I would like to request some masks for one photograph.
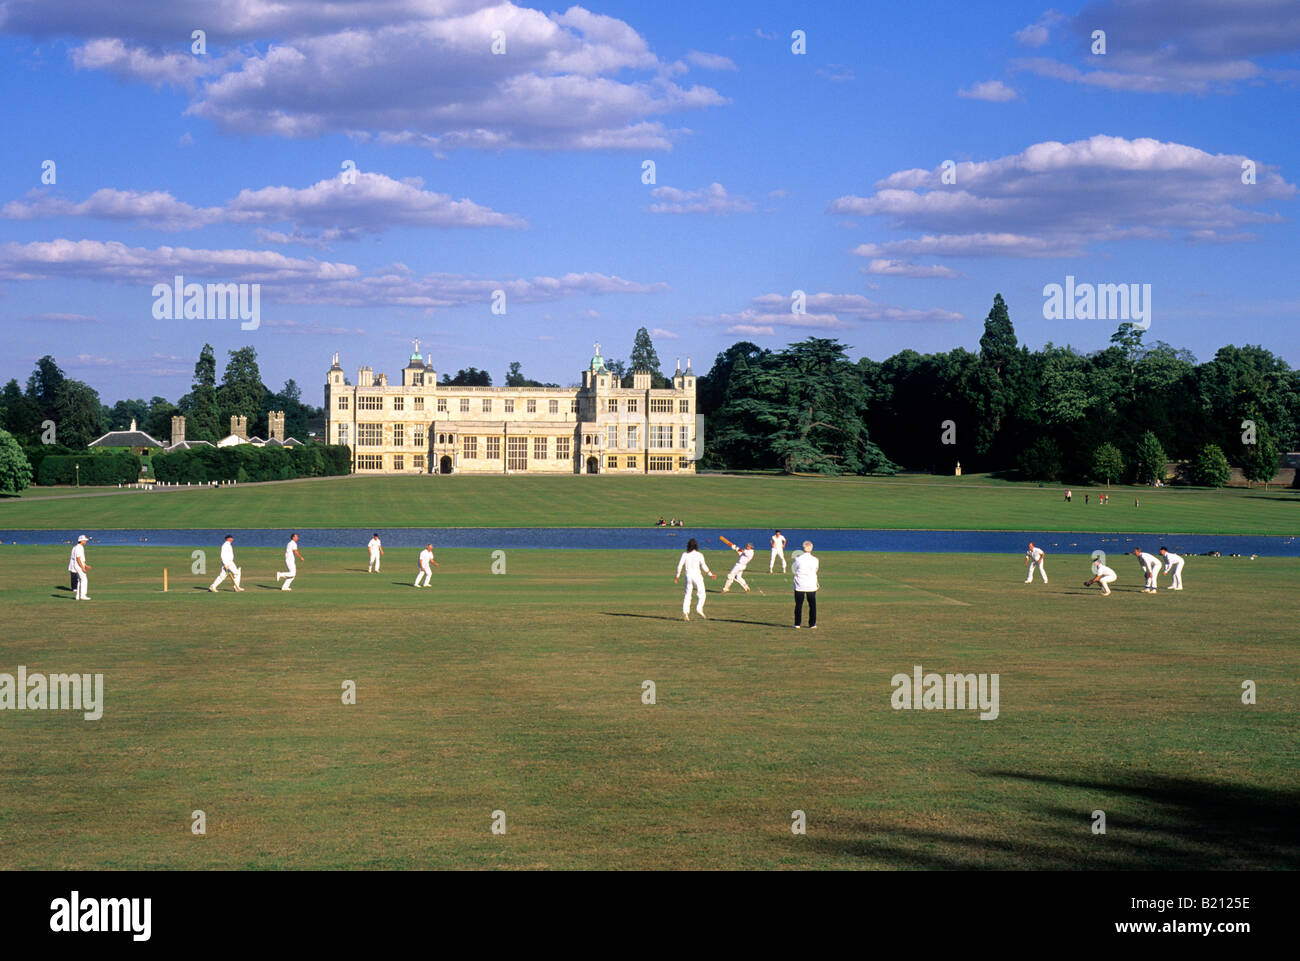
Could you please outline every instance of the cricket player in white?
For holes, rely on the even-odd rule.
[[[1164,574],[1172,574],[1171,590],[1179,591],[1183,589],[1182,578],[1182,571],[1185,562],[1183,557],[1167,550],[1163,545],[1160,549],[1160,553],[1165,559]]]
[[[420,553],[418,559],[418,570],[414,585],[416,587],[431,587],[431,566],[438,566],[434,556],[432,544],[428,544]],[[426,582],[421,584],[422,579]]]
[[[210,592],[217,592],[218,587],[228,576],[232,579],[235,592],[244,591],[241,585],[242,575],[242,570],[235,565],[233,550],[233,535],[227,535],[220,549],[221,571],[210,587]]]
[[[75,591],[74,600],[89,600],[88,593],[88,571],[91,567],[86,562],[85,548],[84,546],[88,539],[87,535],[80,535],[76,544],[71,551],[68,570],[73,574]]]
[[[769,574],[774,573],[774,566],[778,558],[782,566],[782,574],[786,573],[786,560],[784,556],[784,548],[786,543],[786,539],[780,530],[776,530],[770,541],[771,551],[769,563]]]
[[[743,572],[752,559],[755,552],[752,543],[747,543],[743,549],[733,545],[738,557],[737,561],[729,573],[724,585],[722,593],[728,593],[732,582],[738,583],[747,593],[751,590],[743,577]]]
[[[703,618],[707,619],[703,611],[706,595],[706,589],[702,574],[706,573],[712,578],[717,578],[709,569],[703,555],[699,550],[697,540],[693,538],[688,541],[686,551],[680,556],[674,583],[677,583],[684,571],[686,575],[683,603],[683,619],[689,622],[692,591],[698,592],[696,611]]]
[[[1161,565],[1159,558],[1144,552],[1139,548],[1135,548],[1133,554],[1138,558],[1145,578],[1144,593],[1157,593],[1156,579]]]
[[[380,571],[380,564],[383,551],[379,536],[376,532],[368,543],[369,560],[368,573]]]
[[[1044,561],[1045,553],[1042,549],[1035,546],[1033,542],[1029,542],[1026,554],[1026,562],[1028,566],[1028,574],[1025,583],[1032,583],[1035,569],[1041,574],[1043,583],[1048,584]]]
[[[1110,585],[1116,581],[1117,577],[1116,573],[1110,568],[1098,560],[1093,562],[1092,569],[1095,576],[1084,584],[1085,587],[1097,583],[1101,584],[1104,596],[1108,596],[1111,592]]]
[[[819,572],[820,560],[812,554],[814,544],[810,541],[804,541],[803,552],[794,558],[792,565],[795,607],[794,614],[794,629],[800,629],[804,602],[806,599],[809,609],[809,629],[817,629],[817,592],[819,588]]]
[[[285,562],[287,570],[283,572],[277,572],[277,581],[285,579],[281,591],[290,591],[292,582],[296,576],[296,559],[301,560],[302,556],[298,550],[298,534],[294,532],[285,548]]]

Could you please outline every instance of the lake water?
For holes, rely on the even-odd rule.
[[[851,529],[793,530],[785,530],[788,551],[799,548],[805,538],[813,541],[818,551],[986,553],[1022,553],[1030,539],[1049,553],[1090,553],[1097,548],[1116,555],[1139,546],[1154,554],[1162,544],[1175,553],[1193,555],[1213,551],[1229,554],[1300,557],[1300,537],[1161,534],[1106,534],[1085,532],[889,530]],[[719,533],[740,544],[752,541],[760,555],[767,551],[771,530],[668,528],[449,528],[378,528],[386,548],[418,548],[431,541],[437,548],[526,549],[535,548],[587,550],[636,549],[683,550],[688,539],[696,537],[704,551],[728,549],[718,539]],[[193,546],[219,545],[227,532],[235,535],[237,546],[282,548],[291,529],[210,529],[88,530],[0,530],[0,540],[5,544],[54,545],[71,543],[82,532],[101,545]],[[371,528],[300,529],[302,547],[363,547],[376,530]]]

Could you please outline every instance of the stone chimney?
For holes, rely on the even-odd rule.
[[[185,441],[185,420],[184,416],[173,416],[171,420],[171,445],[174,446]]]
[[[275,439],[283,442],[285,439],[285,413],[282,411],[270,411],[268,414],[268,429],[270,439]]]
[[[129,430],[132,432],[137,432],[137,423],[135,418],[131,418]]]
[[[373,368],[366,366],[361,366],[358,371],[358,379],[357,386],[363,388],[369,388],[373,386]]]
[[[230,420],[231,426],[230,430],[231,434],[239,438],[244,439],[248,439],[247,416],[232,415]]]

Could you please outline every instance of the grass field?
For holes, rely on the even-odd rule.
[[[398,527],[635,527],[652,525],[659,516],[684,518],[689,525],[726,527],[954,529],[1246,534],[1300,534],[1300,491],[1115,488],[1110,506],[1097,507],[1095,488],[1074,488],[1074,503],[1064,504],[1062,487],[999,482],[977,477],[826,478],[704,475],[690,478],[624,477],[354,477],[164,492],[86,490],[0,499],[0,528],[84,528],[239,527],[243,528]]]
[[[432,590],[411,589],[415,551],[390,551],[381,575],[366,575],[363,552],[308,548],[292,594],[274,590],[279,550],[239,550],[247,592],[208,594],[185,548],[92,548],[91,603],[74,603],[65,589],[67,548],[0,548],[0,671],[103,672],[107,691],[102,721],[69,712],[0,711],[0,868],[1294,868],[1300,865],[1300,661],[1295,615],[1297,560],[1190,558],[1183,593],[1139,594],[1135,563],[1118,563],[1119,589],[1109,599],[1081,588],[1088,558],[1052,555],[1049,585],[1025,586],[1020,556],[841,554],[824,556],[820,630],[793,632],[787,580],[755,571],[750,582],[766,595],[708,594],[708,621],[681,622],[673,556],[659,552],[510,551],[505,575],[493,575],[488,551],[441,551]],[[928,671],[1000,674],[1000,717],[983,722],[971,711],[893,711],[890,679],[919,663]],[[298,494],[230,493],[252,527],[294,505],[314,519],[325,515],[335,484],[302,484]],[[837,498],[889,502],[889,517],[912,518],[909,487],[827,484]],[[541,487],[508,481],[520,499],[495,506],[495,522],[541,510],[537,523],[556,523]],[[1266,515],[1253,497],[1169,493],[1196,505],[1218,503],[1243,527]],[[608,524],[673,510],[629,484],[627,498],[598,516]],[[1023,525],[1061,512],[1056,491],[995,493],[1023,504]],[[173,494],[112,508],[162,521]],[[456,486],[440,479],[419,489],[449,499],[446,517],[419,516],[421,523],[451,523]],[[969,497],[929,485],[950,524]],[[193,810],[207,812],[207,836],[189,833]],[[791,834],[793,810],[807,812],[808,836]],[[1258,704],[1242,705],[1241,683],[1258,684]],[[356,681],[357,704],[341,704],[342,681]],[[1092,834],[1091,812],[1106,811],[1107,834]],[[657,683],[657,704],[640,703],[645,679]],[[507,834],[490,833],[494,810],[506,812]],[[865,508],[842,523],[869,523],[881,508]],[[755,508],[738,496],[733,524]],[[162,567],[171,569],[171,592],[160,593]],[[725,573],[727,554],[712,553],[713,569]]]

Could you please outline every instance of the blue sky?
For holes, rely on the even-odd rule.
[[[9,136],[0,163],[0,378],[25,377],[45,352],[112,400],[186,393],[198,348],[256,346],[268,386],[293,376],[315,403],[333,350],[350,373],[363,363],[394,375],[418,336],[439,371],[486,367],[498,382],[513,359],[532,377],[570,384],[599,339],[607,356],[626,357],[638,326],[650,328],[666,369],[689,356],[703,373],[719,350],[742,338],[774,348],[810,335],[839,337],[859,357],[976,346],[993,293],[1003,292],[1022,342],[1101,348],[1116,322],[1044,320],[1042,287],[1065,281],[1152,284],[1151,339],[1164,340],[1206,359],[1223,343],[1261,343],[1300,366],[1296,249],[1300,11],[1295,3],[1109,2],[1051,8],[1042,3],[962,4],[600,3],[561,9],[464,0],[392,0],[324,5],[303,0],[156,4],[12,0],[0,4],[0,70]],[[181,272],[189,282],[261,283],[261,327],[248,332],[229,319],[155,320],[151,288]],[[205,30],[207,53],[192,54],[191,30]],[[492,290],[506,290],[506,314],[491,313]],[[790,313],[792,291],[807,292],[806,313]],[[1093,29],[1106,30],[1106,53],[1091,53]],[[41,184],[42,161],[56,161],[56,183]],[[356,162],[358,182],[342,183],[342,161]],[[805,31],[806,54],[792,53],[792,31]],[[1255,163],[1255,184],[1241,183],[1242,160]],[[956,184],[941,182],[943,161],[955,162]],[[503,31],[505,54],[491,53],[493,30]],[[642,183],[643,161],[655,162],[655,184]]]

